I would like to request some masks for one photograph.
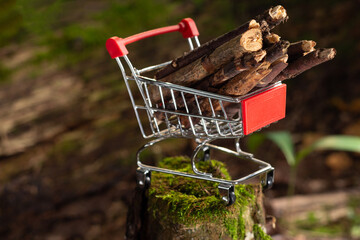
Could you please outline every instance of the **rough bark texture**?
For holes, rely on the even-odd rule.
[[[288,49],[289,61],[290,62],[291,62],[315,50],[315,48],[316,42],[311,40],[304,40],[293,43],[291,43]]]
[[[268,62],[264,62],[259,66],[254,68],[248,71],[242,72],[244,73],[239,74],[227,82],[224,86],[220,88],[218,93],[226,95],[240,96],[246,94],[256,86],[260,80],[264,78],[265,76],[271,72],[271,69],[269,69],[270,63]]]
[[[215,73],[205,80],[208,81],[210,85],[214,87],[223,83],[241,72],[249,69],[254,66],[258,63],[265,57],[266,53],[266,51],[262,50],[256,52],[244,54],[242,57],[238,58],[235,59],[220,69]]]
[[[287,53],[287,50],[290,45],[291,44],[287,41],[282,40],[272,45],[266,49],[266,54],[265,61],[272,63],[281,58]]]
[[[336,54],[336,50],[333,48],[329,48],[331,49],[318,49],[302,57],[301,57],[288,65],[288,67],[283,70],[273,81],[273,82],[280,81],[284,81],[282,80],[293,78],[297,76],[303,72],[313,67],[322,63],[330,60],[334,58]]]
[[[236,29],[225,34],[204,44],[200,47],[174,60],[173,62],[157,72],[155,78],[160,79],[172,73],[205,55],[207,55],[223,44],[240,35],[246,31],[259,24],[254,24],[254,20],[251,20]],[[260,23],[260,28],[263,31],[269,31],[279,24],[284,21],[288,19],[286,11],[281,5],[271,8],[254,18]]]
[[[265,223],[265,215],[263,207],[263,197],[260,185],[243,185],[237,186],[235,192],[237,199],[233,205],[228,207],[223,203],[219,196],[216,184],[210,182],[175,176],[158,173],[153,173],[151,186],[144,196],[137,192],[133,201],[135,203],[128,214],[127,227],[127,239],[147,239],[151,240],[174,239],[243,239],[248,238],[252,239],[253,236],[260,235],[268,237],[262,230]],[[191,171],[190,160],[183,157],[175,157],[162,160],[159,164],[162,167],[179,169],[180,168],[185,171]],[[217,161],[199,162],[199,167],[203,170],[214,173],[216,177],[230,178],[223,164]],[[141,207],[142,211],[138,211]]]
[[[288,66],[287,59],[288,59],[288,55],[285,55],[270,65],[271,72],[265,77],[261,80],[259,82],[256,86],[257,87],[263,87],[267,86],[270,82],[272,82],[275,77]]]
[[[262,48],[262,36],[261,32],[259,28],[253,28],[236,37],[217,48],[210,54],[206,55],[192,63],[185,66],[177,71],[173,73],[168,75],[160,80],[166,82],[170,82],[176,84],[185,86],[189,86],[209,75],[213,73],[220,67],[228,62],[233,58],[241,57],[244,53],[257,51]]]
[[[203,56],[203,57],[171,74],[159,80],[163,81],[185,86],[193,85],[216,71],[222,66],[230,61],[234,58],[240,58],[244,53],[259,51],[262,47],[262,35],[259,28],[253,28],[227,42],[216,49],[209,55]],[[161,95],[158,88],[151,86],[150,89],[152,101],[155,103],[161,102]],[[166,99],[170,99],[170,91],[163,88],[163,92],[162,94]]]

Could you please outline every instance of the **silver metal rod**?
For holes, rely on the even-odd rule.
[[[177,112],[169,110],[157,108],[150,108],[150,110],[153,110],[155,112],[162,112],[170,114],[186,116],[197,118],[203,118],[207,120],[214,120],[221,121],[227,123],[227,122],[234,123],[238,123],[235,121],[231,120],[227,120],[219,118],[213,117],[201,116],[193,114],[187,113]],[[147,108],[143,106],[137,105],[136,107],[140,109],[144,109],[146,110]]]
[[[194,174],[177,171],[168,169],[151,166],[145,164],[141,162],[140,157],[141,152],[157,143],[159,143],[167,138],[159,138],[149,142],[139,149],[137,153],[137,165],[142,169],[170,174],[186,177],[203,180],[210,181],[222,184],[230,184],[235,185],[243,183],[253,178],[270,171],[274,168],[269,164],[260,160],[256,159],[251,160],[256,163],[264,167],[256,171],[241,178],[233,180],[229,180],[217,178],[208,175],[200,174]],[[211,148],[215,149],[238,156],[237,152],[232,151],[229,149],[210,144],[206,142],[201,146],[208,146]]]
[[[208,177],[212,177],[212,174],[210,173],[202,172],[197,169],[195,161],[196,161],[196,157],[201,149],[202,149],[205,144],[210,141],[210,139],[206,139],[208,140],[205,140],[195,148],[192,155],[191,160],[192,169],[195,174],[204,176]]]
[[[138,81],[145,81],[150,84],[163,87],[170,89],[174,89],[176,91],[181,91],[185,93],[193,94],[197,94],[198,96],[207,97],[224,100],[225,101],[237,103],[241,101],[237,99],[239,98],[235,98],[205,91],[192,88],[179,85],[167,82],[157,81],[154,79],[143,76],[138,76],[136,79]],[[135,80],[135,78],[132,79],[132,80]],[[131,80],[131,79],[130,77],[129,80]]]
[[[159,64],[151,66],[146,67],[139,70],[136,71],[139,73],[139,74],[148,72],[156,70],[166,66],[167,65],[168,65],[173,61],[169,61]]]
[[[198,36],[196,36],[194,37],[197,47],[200,47],[200,42],[198,38]]]
[[[126,87],[127,88],[131,103],[132,103],[134,109],[135,109],[135,105],[136,106],[134,98],[132,94],[131,89],[128,82],[128,78],[127,78],[125,70],[123,66],[119,57],[115,58],[115,59],[122,73],[122,74]],[[138,122],[141,133],[144,138],[147,138],[152,136],[147,135],[144,130],[142,126],[142,124],[139,115],[137,111],[134,111],[135,113],[136,118]]]
[[[187,38],[190,49],[190,50],[194,50],[194,48],[191,38]]]

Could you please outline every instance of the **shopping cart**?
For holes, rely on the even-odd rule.
[[[286,85],[279,82],[241,97],[232,97],[199,90],[166,82],[156,81],[155,79],[144,76],[145,73],[159,69],[171,63],[171,61],[148,67],[139,70],[134,67],[127,56],[128,52],[126,45],[148,37],[178,31],[188,40],[190,50],[194,50],[194,42],[199,48],[198,31],[193,19],[186,18],[176,25],[156,29],[137,34],[123,39],[116,37],[109,38],[105,44],[111,57],[115,59],[119,66],[129,94],[141,132],[144,138],[154,138],[140,148],[137,154],[137,180],[139,185],[146,188],[150,185],[152,171],[160,172],[215,182],[218,183],[218,187],[221,198],[229,205],[235,202],[234,186],[245,183],[258,177],[264,188],[269,188],[273,185],[274,169],[270,164],[255,158],[251,154],[241,150],[239,140],[243,137],[285,117],[286,91]],[[144,164],[141,160],[141,153],[146,149],[168,138],[192,138],[196,140],[197,145],[191,156],[191,162],[193,173],[187,173]],[[256,164],[257,169],[246,175],[234,180],[227,180],[214,177],[209,173],[198,171],[196,164],[202,154],[202,160],[209,160],[210,148]],[[218,145],[210,144],[214,139],[235,139],[235,151]],[[140,94],[141,101],[134,97],[134,90]],[[126,74],[123,61],[127,64],[130,75]]]

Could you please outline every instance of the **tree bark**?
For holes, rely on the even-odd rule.
[[[257,51],[262,48],[262,36],[261,32],[259,28],[253,28],[236,37],[217,48],[210,54],[206,55],[192,63],[187,65],[173,73],[168,75],[159,81],[169,82],[180,85],[187,86],[192,85],[198,81],[213,73],[220,67],[228,62],[233,58],[237,58],[241,57],[244,53]]]
[[[336,54],[336,50],[334,48],[330,48],[328,49],[318,49],[304,56],[299,58],[293,62],[288,65],[273,81],[273,82],[280,81],[293,78],[297,76],[303,72],[313,67],[322,63],[330,60],[334,58]]]
[[[208,81],[210,86],[215,87],[225,82],[229,79],[233,77],[243,71],[248,70],[253,67],[261,61],[265,56],[267,51],[261,50],[260,51],[249,53],[244,54],[241,58],[237,58],[230,62],[220,69],[215,73],[208,78],[203,81]]]
[[[157,72],[155,76],[156,79],[161,79],[170,74],[204,56],[209,54],[221,45],[242,34],[249,29],[259,26],[259,22],[261,31],[269,31],[279,24],[284,21],[288,19],[286,11],[281,5],[271,8],[256,17],[255,16],[256,21],[252,20],[242,25],[236,29],[206,43],[199,47],[172,61],[173,62]]]
[[[263,79],[272,71],[270,67],[272,63],[278,59],[283,57],[286,53],[290,43],[282,40],[266,49],[266,54],[265,61],[257,67],[239,74],[227,82],[218,92],[220,94],[238,96],[244,95],[250,91]]]
[[[260,185],[239,185],[235,187],[236,200],[233,205],[228,206],[222,201],[217,189],[217,184],[207,181],[153,172],[151,184],[150,188],[143,195],[139,193],[136,194],[128,214],[126,239],[130,240],[137,239],[155,240],[180,239],[230,239],[241,239],[250,238],[259,234],[268,237],[263,231],[265,223],[265,215],[263,205],[263,197],[262,190]],[[185,157],[174,157],[161,160],[159,166],[172,169],[181,169],[186,172],[191,172],[191,167],[190,160]],[[227,171],[222,163],[215,161],[199,162],[199,167],[201,170],[213,173],[215,177],[226,178]]]
[[[262,35],[259,28],[253,28],[227,42],[216,49],[209,55],[205,56],[169,75],[168,75],[160,80],[163,81],[185,86],[189,86],[194,84],[209,75],[213,73],[223,65],[231,61],[232,58],[240,58],[244,54],[248,52],[254,52],[260,50],[262,47]],[[150,86],[151,99],[155,103],[161,102],[161,95],[158,88],[154,86]],[[163,92],[162,94],[166,99],[170,99],[170,90],[163,88]]]
[[[220,88],[218,92],[219,94],[236,96],[240,96],[246,94],[256,86],[258,82],[271,72],[271,69],[269,69],[270,63],[268,62],[264,62],[257,67],[252,69],[253,70],[246,71],[237,75],[226,83],[223,87]]]
[[[286,53],[286,55],[282,57],[270,65],[271,72],[265,77],[261,80],[259,82],[256,86],[257,87],[263,87],[267,86],[270,82],[272,82],[275,77],[288,66],[287,59],[288,61],[288,56]]]
[[[266,77],[268,73],[273,72],[269,65],[271,64],[280,58],[283,58],[290,44],[288,41],[282,40],[264,50],[245,54],[240,58],[234,60],[226,65],[215,73],[205,78],[190,87],[193,88],[226,95],[233,95],[238,96],[246,94],[256,86],[260,80]],[[228,106],[228,102],[223,102],[223,109],[221,106],[219,101],[215,100],[210,103],[208,98],[199,97],[198,99],[201,110],[201,114],[205,116],[213,116],[214,112],[216,114],[224,115],[224,110],[230,120],[238,112],[232,110],[236,107],[239,108],[237,104],[233,107]],[[195,99],[191,95],[186,102],[189,113],[196,115],[200,115]],[[185,103],[180,95],[176,93],[175,98],[177,102],[177,110],[181,112],[186,112]],[[185,128],[191,127],[189,118],[185,116],[180,116],[180,121]],[[175,110],[174,100],[170,99],[166,104],[166,109]],[[162,121],[166,118],[164,114],[158,114],[157,118]],[[201,118],[191,118],[194,124],[199,122]],[[272,78],[276,76],[274,71],[274,74]],[[273,79],[269,79],[266,81],[270,81]]]
[[[315,50],[315,48],[316,42],[311,40],[303,40],[293,43],[291,43],[288,49],[289,61],[290,62],[292,62],[297,59]]]

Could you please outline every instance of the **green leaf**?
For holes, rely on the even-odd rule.
[[[360,153],[360,137],[353,136],[339,135],[332,135],[334,136],[329,136],[322,138],[318,140],[308,147],[299,152],[296,157],[296,161],[299,162],[305,157],[313,151],[318,150],[332,150],[345,151],[356,152]]]
[[[282,131],[280,132],[271,132],[266,134],[266,137],[273,141],[281,150],[283,153],[287,161],[290,166],[295,166],[296,164],[294,148],[293,142],[291,136],[288,132]]]
[[[249,151],[251,152],[255,152],[264,141],[265,139],[265,135],[260,133],[255,133],[251,135],[247,138],[247,146]]]
[[[327,149],[332,150],[349,151],[354,152],[359,152],[360,154],[360,137],[353,136],[339,135],[333,135],[335,136],[330,136],[322,138],[314,143],[313,146],[314,150],[323,150]]]

